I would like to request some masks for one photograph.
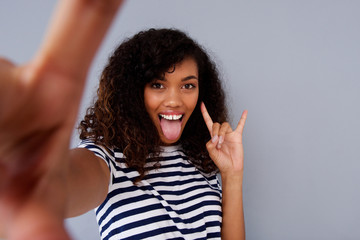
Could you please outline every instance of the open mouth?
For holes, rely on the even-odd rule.
[[[181,121],[183,117],[183,114],[175,115],[171,115],[159,114],[159,120],[163,119],[161,118],[168,120],[179,120]]]
[[[182,123],[182,121],[184,114],[177,114],[171,113],[173,114],[159,114],[158,117],[159,115],[160,126],[163,134],[168,140],[173,141],[177,140],[181,135]]]

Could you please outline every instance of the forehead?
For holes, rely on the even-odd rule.
[[[171,67],[167,72],[165,72],[164,80],[175,77],[184,78],[189,77],[187,76],[192,76],[197,79],[198,77],[198,66],[196,62],[193,58],[185,58],[185,59]]]

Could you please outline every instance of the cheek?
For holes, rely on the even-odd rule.
[[[152,119],[153,117],[154,119],[154,114],[156,110],[159,105],[159,99],[156,95],[151,93],[151,91],[146,91],[145,89],[144,94],[144,102],[146,110]]]
[[[192,113],[194,110],[197,104],[198,100],[198,94],[193,94],[186,96],[184,99],[184,103],[185,103],[188,110],[188,111]]]
[[[191,109],[194,110],[197,104],[199,96],[199,92],[197,91],[192,97],[191,95],[191,99],[189,96],[189,102],[190,102],[189,104],[191,105]]]

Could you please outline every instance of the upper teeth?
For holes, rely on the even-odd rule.
[[[178,120],[183,116],[181,115],[168,115],[160,114],[161,117],[168,120]]]

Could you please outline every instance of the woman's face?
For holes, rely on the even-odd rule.
[[[187,58],[175,65],[175,69],[173,72],[173,68],[169,69],[169,72],[166,72],[163,79],[154,79],[154,81],[146,85],[144,91],[144,99],[146,109],[158,131],[161,141],[167,145],[175,143],[179,140],[186,124],[197,104],[199,93],[198,70],[196,62],[191,58]]]

